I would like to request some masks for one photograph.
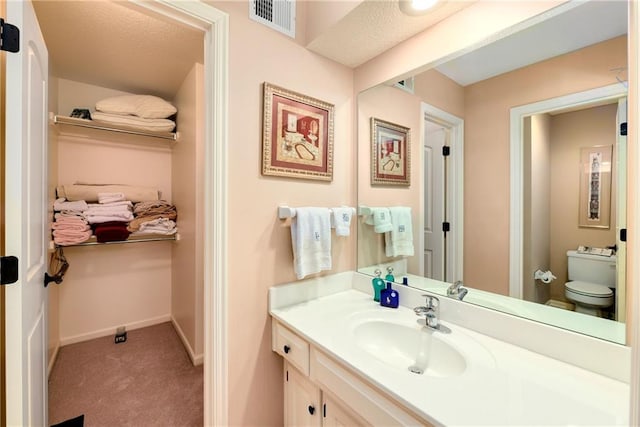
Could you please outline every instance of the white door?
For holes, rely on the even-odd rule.
[[[43,280],[47,265],[46,179],[47,175],[46,147],[47,135],[47,96],[48,54],[31,3],[27,1],[10,1],[6,3],[7,21],[20,29],[20,52],[6,54],[6,150],[5,179],[6,221],[5,254],[19,257],[19,282],[5,286],[6,308],[5,322],[6,334],[6,414],[8,426],[47,426],[47,385],[46,381],[47,325],[46,295]]]
[[[447,142],[448,129],[441,125],[425,119],[424,150],[423,162],[424,176],[424,276],[432,279],[445,281],[445,241],[443,229],[443,222],[445,222],[446,202],[445,158],[443,154],[443,148]]]

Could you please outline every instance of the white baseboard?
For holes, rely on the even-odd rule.
[[[61,346],[60,342],[58,342],[48,362],[47,374],[47,378],[49,378],[51,374],[54,365],[57,358],[58,353]]]
[[[68,337],[62,337],[60,340],[60,346],[63,346],[111,335],[115,335],[117,328],[124,325],[128,331],[142,328],[166,322],[173,320],[172,319],[170,314],[160,316],[140,321],[128,323],[129,324],[119,324],[99,330]]]
[[[181,328],[175,318],[171,315],[171,321],[176,331],[181,339],[186,350],[194,366],[198,366],[203,364],[204,358],[204,354],[200,354],[196,355],[191,347],[189,342]]]

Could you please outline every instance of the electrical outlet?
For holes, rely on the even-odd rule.
[[[124,326],[122,327],[118,327],[116,333],[114,341],[115,344],[126,342],[127,338],[127,333],[125,328]]]

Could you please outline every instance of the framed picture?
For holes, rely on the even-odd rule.
[[[410,186],[410,129],[406,127],[375,118],[371,118],[371,139],[372,143],[371,172],[371,184],[397,185]]]
[[[598,146],[581,148],[580,153],[580,182],[579,205],[579,227],[602,228],[606,229],[610,228],[611,189],[612,165],[612,145],[606,146]]]
[[[263,144],[262,174],[276,176],[331,181],[333,174],[333,152],[334,108],[332,104],[278,87],[264,82]]]

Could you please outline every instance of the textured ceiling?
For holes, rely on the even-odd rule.
[[[95,0],[71,1],[33,1],[40,25],[49,53],[50,67],[54,76],[135,93],[154,94],[168,99],[172,99],[195,62],[203,62],[203,33],[159,17],[153,17],[126,6],[124,2],[99,1]]]
[[[401,12],[399,6],[399,0],[365,0],[330,29],[306,44],[308,49],[350,67],[357,67],[399,43],[425,30],[473,3],[476,0],[468,1],[452,0],[444,1],[434,9],[422,16],[408,16]]]
[[[569,10],[526,29],[487,45],[435,68],[461,85],[464,86],[556,56],[577,50],[627,33],[627,0],[607,0],[581,3]]]

